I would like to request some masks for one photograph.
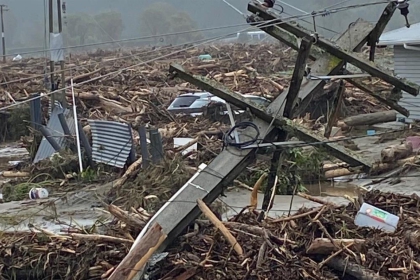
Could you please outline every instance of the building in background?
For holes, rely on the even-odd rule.
[[[393,46],[394,52],[394,74],[407,79],[420,85],[420,23],[415,23],[409,28],[404,27],[387,32],[382,35],[379,40],[379,45],[384,46]],[[398,120],[410,123],[415,120],[420,122],[420,95],[416,97],[403,92],[403,95],[398,104],[410,111],[410,116],[407,118],[399,114],[397,116]]]

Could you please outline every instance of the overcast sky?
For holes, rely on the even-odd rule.
[[[122,14],[124,25],[123,38],[130,38],[139,36],[139,23],[138,19],[141,12],[156,1],[136,0],[67,0],[67,14],[84,12],[93,14],[109,10],[117,11]],[[170,1],[160,1],[170,3],[179,9],[189,14],[192,19],[196,21],[199,28],[204,28],[245,23],[244,19],[240,14],[220,0],[172,0]],[[11,35],[7,33],[13,31],[13,39],[6,43],[11,46],[18,41],[22,43],[34,33],[33,29],[36,23],[44,22],[44,6],[45,0],[0,0],[0,3],[7,4],[10,11],[6,12],[6,38]],[[325,27],[338,33],[346,29],[350,23],[361,17],[369,21],[377,21],[385,4],[374,6],[354,9],[334,14],[324,18],[317,18],[318,29],[325,36],[330,37],[337,33],[320,29]],[[287,2],[302,10],[309,12],[320,9],[331,4],[343,2],[342,0],[291,0]],[[404,20],[398,10],[387,29],[392,29],[404,26]],[[247,10],[248,0],[227,0],[245,14]],[[340,5],[345,6],[370,2],[377,2],[377,0],[352,0]],[[414,18],[420,18],[416,11],[420,11],[414,3],[410,13],[411,21],[415,22]],[[283,4],[285,13],[295,15],[303,13]],[[218,31],[226,33],[231,30]],[[235,29],[242,29],[246,26],[239,28]]]

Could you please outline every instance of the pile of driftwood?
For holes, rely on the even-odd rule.
[[[211,220],[196,220],[197,228],[179,237],[176,243],[171,246],[168,257],[161,265],[153,279],[367,279],[371,280],[380,279],[417,279],[420,272],[420,248],[418,244],[420,240],[420,213],[418,209],[420,198],[415,195],[410,196],[382,193],[375,191],[366,194],[347,206],[339,206],[327,203],[311,197],[305,196],[324,205],[314,209],[302,209],[295,215],[257,222],[258,213],[252,211],[243,213],[226,222],[219,224],[212,219],[210,214],[204,210],[204,214]],[[401,217],[396,233],[387,233],[376,229],[360,228],[354,224],[354,219],[362,200]]]
[[[109,205],[103,212],[114,217],[112,222],[106,224],[100,223],[90,229],[83,229],[72,227],[65,229],[60,233],[55,233],[28,223],[29,232],[0,232],[0,279],[107,279],[112,273],[115,268],[127,254],[134,241],[134,239],[150,218],[149,214],[142,208],[125,211],[113,205]]]
[[[418,207],[420,199],[417,195],[398,195],[376,191],[367,193],[345,206],[338,206],[307,195],[302,195],[321,204],[320,208],[308,209],[303,208],[290,217],[268,218],[262,222],[257,221],[258,213],[251,208],[244,209],[240,214],[226,222],[220,221],[212,210],[201,201],[196,202],[207,219],[198,220],[172,244],[158,260],[150,263],[151,254],[166,238],[157,225],[153,226],[137,246],[139,250],[129,252],[135,237],[144,226],[150,215],[142,209],[132,209],[129,213],[115,206],[109,206],[105,209],[116,217],[114,222],[92,232],[68,230],[60,235],[29,225],[31,232],[3,233],[0,240],[0,274],[7,279],[45,279],[130,279],[129,275],[148,264],[145,269],[149,279],[318,279],[417,279],[420,272],[420,249],[419,245],[420,213]],[[359,228],[354,223],[355,215],[363,201],[401,217],[395,233],[388,233],[377,229]],[[153,251],[144,250],[144,242],[153,247]]]
[[[193,73],[213,78],[232,90],[245,94],[252,94],[266,97],[270,99],[280,95],[289,83],[294,66],[295,52],[289,48],[276,44],[246,45],[236,44],[230,45],[207,46],[186,50],[174,48],[104,51],[83,55],[72,55],[66,62],[66,86],[68,86],[72,77],[76,87],[76,91],[78,107],[83,115],[90,118],[107,118],[132,122],[138,117],[144,122],[150,122],[154,123],[159,120],[151,119],[148,114],[157,110],[163,110],[176,95],[184,92],[201,91],[189,84],[177,79],[173,80],[168,77],[168,71],[170,63],[178,63]],[[0,106],[10,104],[14,101],[25,100],[34,92],[45,92],[45,82],[49,75],[45,75],[45,59],[39,58],[24,59],[20,62],[10,63],[1,67],[2,75],[0,83],[9,83],[0,89]],[[347,94],[347,104],[353,106],[352,113],[365,113],[385,108],[372,98],[361,94],[355,95],[356,90],[349,84]],[[211,60],[199,60],[200,54],[211,54]],[[380,86],[374,78],[365,84]],[[66,91],[70,101],[71,90]],[[62,76],[57,71],[57,80]]]

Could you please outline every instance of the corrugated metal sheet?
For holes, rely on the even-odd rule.
[[[75,135],[75,125],[73,115],[71,110],[65,109],[59,107],[55,107],[52,113],[49,121],[47,125],[47,128],[53,136],[56,141],[61,147],[65,148],[66,143],[65,142],[64,133],[58,117],[59,113],[63,113],[66,119],[69,128],[72,135]],[[34,160],[33,162],[36,163],[51,156],[55,151],[54,149],[44,136],[43,137]]]
[[[403,45],[404,43],[409,44],[418,44],[420,41],[420,23],[416,23],[411,25],[410,28],[404,27],[399,28],[382,34],[380,37],[379,41],[379,45]]]
[[[401,46],[394,46],[394,70],[395,74],[399,76],[407,79],[420,85],[420,51],[408,50]],[[407,93],[403,92],[403,96],[398,103],[402,106],[406,108],[410,112],[410,116],[407,118],[401,115],[397,115],[398,118],[405,118],[405,121],[410,123],[414,120],[420,120],[420,96],[415,97]]]
[[[92,157],[95,162],[102,163],[116,167],[123,168],[129,156],[133,143],[131,128],[126,124],[111,121],[89,120],[92,133]]]

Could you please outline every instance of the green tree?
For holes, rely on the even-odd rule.
[[[65,30],[65,38],[68,45],[81,45],[86,44],[87,38],[93,34],[94,34],[94,30],[95,26],[94,22],[91,16],[84,13],[78,14],[68,14],[66,21],[67,22]]]

